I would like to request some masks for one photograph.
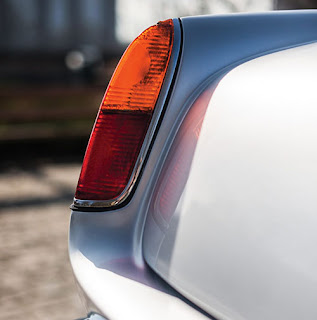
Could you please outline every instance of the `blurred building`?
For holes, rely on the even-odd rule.
[[[89,45],[94,46],[103,51],[112,51],[116,43],[114,32],[115,12],[115,0],[18,0],[2,0],[0,3],[0,51],[13,52],[17,50],[27,52],[61,52],[73,49],[83,45]]]
[[[115,30],[115,0],[0,0],[0,142],[15,141],[24,141],[73,137],[87,137],[89,133],[104,90],[116,64],[126,46],[116,41]]]
[[[28,84],[37,81],[41,83],[52,80],[63,81],[72,80],[72,75],[67,73],[66,67],[71,71],[76,71],[79,77],[82,70],[89,77],[93,76],[92,68],[104,58],[120,55],[123,49],[116,40],[115,33],[115,0],[109,0],[1,0],[0,5],[0,80],[2,85],[14,81],[27,79]]]

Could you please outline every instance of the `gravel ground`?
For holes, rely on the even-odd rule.
[[[27,318],[36,320],[75,319],[86,315],[76,291],[76,288],[68,258],[67,247],[68,228],[70,211],[68,207],[71,203],[80,168],[80,164],[59,164],[57,165],[45,165],[32,169],[10,169],[0,173],[0,308],[0,320],[9,319],[21,320]]]

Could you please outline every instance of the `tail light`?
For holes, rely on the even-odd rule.
[[[173,44],[173,34],[174,30],[172,20],[167,20],[149,28],[139,35],[130,45],[122,57],[114,73],[106,91],[88,144],[75,196],[75,206],[87,205],[87,200],[90,201],[89,206],[99,206],[97,201],[102,200],[102,206],[109,206],[118,204],[126,198],[132,185],[136,179],[142,159],[140,151],[150,124],[155,106],[167,69]],[[91,200],[95,204],[91,205]]]

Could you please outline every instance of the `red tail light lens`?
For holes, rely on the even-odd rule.
[[[147,29],[130,44],[120,61],[113,75],[105,94],[88,144],[75,196],[78,200],[98,200],[109,201],[109,205],[115,204],[129,186],[129,182],[134,179],[133,175],[144,139],[151,121],[154,109],[166,72],[171,53],[173,42],[173,20],[167,20]]]

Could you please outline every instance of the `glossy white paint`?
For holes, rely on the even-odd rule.
[[[72,263],[74,272],[77,279],[80,279],[80,284],[85,293],[94,303],[94,307],[97,312],[107,317],[107,319],[116,320],[128,319],[135,320],[143,319],[160,320],[164,319],[169,320],[181,319],[188,320],[207,320],[208,318],[185,303],[178,297],[154,287],[144,276],[144,270],[137,271],[138,267],[131,262],[126,266],[123,257],[121,260],[122,265],[117,267],[122,272],[125,267],[131,275],[134,269],[134,274],[139,274],[139,278],[135,279],[124,272],[121,276],[115,269],[97,267],[86,257],[78,252],[72,255]]]
[[[175,138],[178,134],[180,125],[196,99],[208,85],[214,86],[220,78],[230,70],[248,60],[276,51],[317,41],[317,11],[300,11],[296,12],[273,12],[262,14],[240,14],[217,16],[186,17],[179,20],[174,18],[175,32],[174,44],[177,50],[173,50],[169,66],[167,80],[173,75],[178,57],[178,47],[183,48],[175,81],[171,87],[169,81],[165,81],[157,105],[161,106],[168,102],[157,134],[132,197],[123,207],[93,212],[72,211],[70,224],[69,249],[70,259],[78,285],[82,290],[88,313],[96,312],[109,319],[181,319],[200,320],[206,317],[212,318],[192,304],[151,270],[144,257],[150,265],[155,267],[155,249],[160,245],[165,229],[155,223],[148,224],[144,231],[145,219],[152,220],[151,205],[157,185],[162,175],[162,168],[166,165],[170,150],[175,143]],[[198,258],[199,254],[178,245],[178,249],[190,255],[187,260],[194,266],[199,265],[203,266],[205,259],[200,257],[199,264],[191,256]],[[203,303],[197,300],[195,290],[191,295],[173,282],[175,286],[194,302]],[[170,228],[170,243],[164,239],[164,245],[169,246],[173,254],[173,233]],[[192,239],[201,236],[199,229],[191,229]],[[214,315],[226,316],[209,307]],[[193,289],[201,284],[189,283]],[[165,274],[165,279],[172,284],[171,279]],[[175,259],[175,268],[179,267]],[[228,271],[234,266],[227,266]]]
[[[169,225],[158,225],[153,216],[148,219],[145,234],[144,245],[150,265],[171,285],[202,308],[221,319],[246,319],[251,320],[294,319],[317,320],[316,300],[317,296],[317,119],[317,43],[273,53],[245,63],[230,71],[220,82],[209,104],[194,157],[186,188]],[[161,239],[151,240],[150,230],[161,229]]]

